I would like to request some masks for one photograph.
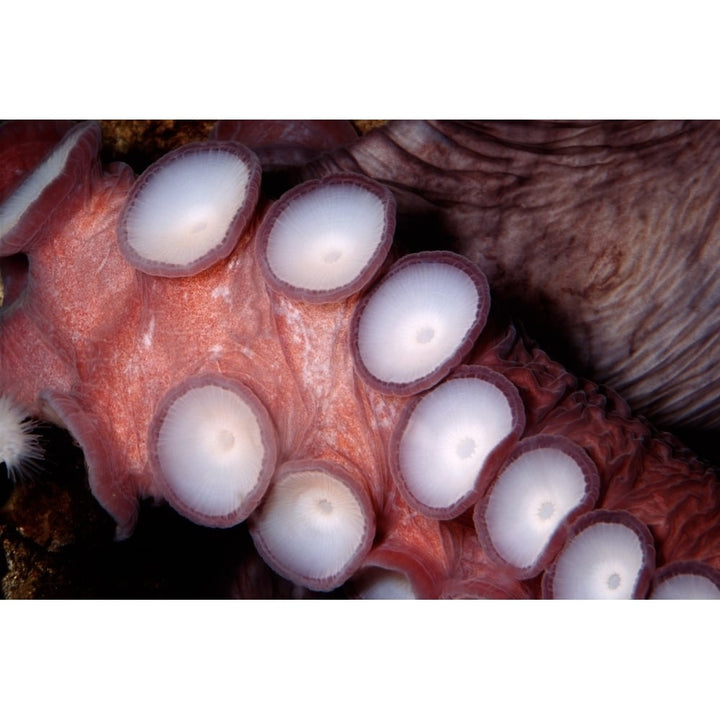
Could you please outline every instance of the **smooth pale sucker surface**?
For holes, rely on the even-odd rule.
[[[422,398],[411,415],[401,439],[399,451],[400,469],[409,491],[420,503],[433,508],[449,507],[473,489],[478,475],[489,454],[512,430],[512,412],[506,396],[494,385],[478,378],[452,378],[439,385]]]
[[[408,383],[427,376],[452,357],[477,319],[479,298],[476,286],[467,274],[453,265],[439,262],[412,263],[381,282],[366,305],[358,326],[358,347],[363,362],[368,371],[380,381],[390,383]]]
[[[63,171],[68,158],[85,126],[79,126],[73,131],[68,133],[59,144],[40,164],[0,206],[0,244],[3,237],[12,231],[24,213],[39,197],[43,190],[51,184]]]
[[[634,531],[621,523],[599,522],[588,527],[574,537],[558,556],[553,585],[554,598],[567,599],[632,599],[638,577],[643,566],[643,554],[640,541]]]
[[[650,596],[651,599],[720,599],[720,588],[708,578],[701,575],[687,574],[679,574],[668,578],[657,586]]]
[[[348,285],[366,268],[381,244],[386,224],[385,204],[374,194],[358,185],[344,183],[319,185],[291,201],[276,219],[268,238],[266,250],[268,265],[277,278],[297,288],[321,291],[330,290]]]
[[[248,165],[232,152],[214,148],[209,150],[187,152],[162,165],[145,182],[126,218],[127,240],[129,245],[137,254],[150,261],[174,265],[186,265],[202,257],[222,243],[236,214],[245,201],[250,175]]]
[[[569,455],[555,448],[537,448],[524,453],[501,473],[490,490],[485,517],[488,533],[495,549],[506,562],[519,568],[530,567],[536,562],[564,518],[579,505],[586,493],[586,481],[583,471]]]
[[[189,389],[172,403],[160,427],[157,453],[165,478],[179,500],[197,512],[212,516],[223,516],[238,508],[246,496],[257,484],[261,471],[265,454],[260,425],[251,407],[238,395],[227,389],[213,385]]]
[[[306,578],[321,579],[332,577],[343,569],[359,547],[365,533],[366,521],[362,507],[353,493],[345,484],[327,472],[308,470],[286,474],[274,479],[259,512],[254,517],[255,527],[268,550],[282,566]]]
[[[369,568],[363,571],[359,579],[352,579],[358,597],[365,599],[415,599],[416,597],[409,579],[404,573],[382,568]]]

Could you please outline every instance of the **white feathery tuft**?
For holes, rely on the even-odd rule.
[[[0,463],[5,463],[10,479],[15,481],[22,476],[27,475],[37,468],[38,462],[43,458],[43,451],[35,432],[36,422],[27,418],[27,413],[7,395],[0,395]]]

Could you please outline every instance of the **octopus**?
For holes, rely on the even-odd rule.
[[[44,419],[66,429],[82,450],[91,494],[112,520],[119,545],[130,542],[148,503],[157,504],[241,548],[223,593],[239,597],[610,598],[720,597],[720,493],[714,468],[657,425],[713,429],[717,426],[713,319],[716,312],[711,180],[693,164],[699,144],[710,153],[719,136],[713,124],[392,123],[358,139],[345,123],[218,123],[208,140],[180,146],[137,176],[126,164],[99,164],[100,128],[92,123],[8,123],[0,129],[0,249],[5,296],[0,317],[0,456],[14,476],[42,463],[35,422]],[[562,365],[529,339],[528,330],[562,355]],[[539,316],[552,333],[535,332]]]

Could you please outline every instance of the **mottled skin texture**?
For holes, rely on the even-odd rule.
[[[431,597],[484,596],[531,597],[539,594],[539,578],[521,582],[508,570],[490,561],[476,538],[470,513],[447,523],[426,518],[407,507],[391,480],[387,460],[388,438],[406,400],[384,396],[364,385],[354,372],[347,333],[357,296],[329,306],[312,306],[290,300],[266,288],[253,253],[253,233],[267,205],[262,204],[253,223],[229,259],[193,278],[171,279],[146,277],[125,263],[115,245],[115,223],[134,176],[126,167],[102,174],[90,168],[90,193],[80,210],[63,218],[62,229],[39,241],[29,254],[28,293],[3,315],[0,330],[0,388],[9,388],[37,415],[60,415],[84,449],[92,492],[117,522],[120,536],[128,536],[136,522],[139,498],[159,496],[147,463],[146,432],[157,401],[171,387],[189,374],[211,371],[231,374],[246,383],[266,405],[278,430],[280,461],[313,457],[335,461],[364,482],[377,515],[377,536],[366,562],[405,571],[420,595]],[[658,565],[685,559],[701,560],[720,570],[720,500],[715,474],[669,436],[656,433],[645,421],[633,417],[619,396],[573,376],[539,350],[529,348],[507,324],[494,317],[467,360],[482,363],[508,377],[519,389],[527,411],[527,434],[560,432],[582,446],[598,466],[602,485],[597,507],[628,510],[648,525],[655,539]],[[252,595],[260,587],[270,594],[277,588],[254,562],[241,565],[234,589],[240,595]]]
[[[353,303],[316,306],[292,302],[267,290],[247,235],[228,260],[195,277],[169,281],[144,275],[124,262],[115,243],[115,223],[133,178],[130,172],[115,176],[98,177],[92,203],[68,221],[66,231],[49,238],[31,255],[28,298],[5,316],[0,337],[3,349],[2,386],[12,390],[35,414],[43,414],[42,390],[51,389],[45,396],[58,414],[71,415],[90,466],[99,466],[89,479],[96,496],[118,521],[122,537],[130,532],[135,520],[136,498],[156,494],[147,462],[147,429],[160,397],[187,375],[216,372],[238,377],[254,391],[272,414],[280,440],[280,461],[308,456],[335,460],[351,466],[362,464],[365,475],[378,476],[380,471],[366,460],[378,456],[376,432],[389,432],[398,403],[372,392],[359,396],[348,356],[347,330]]]
[[[411,248],[444,241],[479,264],[488,277],[496,297],[523,319],[533,335],[573,369],[621,392],[633,408],[664,427],[720,428],[720,345],[715,341],[720,325],[720,282],[716,271],[720,258],[717,191],[720,171],[720,124],[712,122],[614,122],[590,123],[480,122],[411,122],[393,122],[310,166],[304,173],[309,177],[340,169],[360,172],[389,185],[395,193],[405,222],[398,225],[400,238]]]

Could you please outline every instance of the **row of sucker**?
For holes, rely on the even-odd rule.
[[[666,489],[646,478],[659,465],[680,485],[687,459],[675,441],[646,429],[616,396],[569,375],[540,352],[523,344],[512,325],[499,332],[491,322],[489,282],[474,263],[451,252],[416,253],[391,262],[396,207],[389,188],[359,175],[342,174],[304,183],[286,193],[259,219],[261,168],[253,152],[234,140],[189,144],[152,165],[135,181],[117,225],[118,248],[140,275],[160,277],[159,283],[173,283],[215,268],[223,261],[235,268],[235,249],[243,236],[255,230],[254,246],[240,248],[240,255],[254,253],[268,295],[283,299],[282,318],[290,323],[309,303],[341,308],[356,387],[367,395],[360,403],[373,428],[389,428],[377,453],[384,466],[366,478],[340,452],[315,455],[313,443],[289,458],[281,454],[282,434],[291,423],[271,414],[266,401],[274,388],[253,386],[244,378],[198,368],[180,384],[169,383],[149,425],[147,445],[155,492],[195,523],[225,528],[247,520],[257,551],[278,574],[308,589],[325,592],[344,586],[355,597],[719,598],[718,542],[705,541],[714,513],[692,510],[699,529],[687,542],[691,555],[682,554],[683,524],[661,499]],[[77,125],[0,206],[0,255],[29,251],[61,219],[48,210],[39,224],[36,213],[41,199],[58,208],[67,195],[82,203],[94,176],[88,173],[80,192],[77,176],[96,162],[101,131],[93,122]],[[317,386],[319,369],[297,387],[324,401],[333,391]],[[230,291],[222,285],[212,297],[221,304]],[[151,322],[143,341],[151,348],[154,328]],[[293,328],[294,337],[307,340],[306,328]],[[10,460],[19,453],[9,446],[1,450]]]
[[[630,512],[598,508],[604,494],[597,468],[583,447],[561,434],[539,431],[511,377],[468,359],[488,320],[490,301],[487,279],[473,263],[451,252],[421,253],[399,259],[383,274],[395,224],[395,204],[387,189],[360,176],[344,175],[299,185],[274,204],[258,230],[257,251],[268,288],[296,303],[336,303],[359,297],[350,325],[350,352],[359,381],[376,392],[406,398],[405,407],[385,449],[390,473],[404,501],[416,512],[441,524],[471,518],[480,547],[490,561],[517,580],[538,582],[544,598],[720,597],[720,578],[712,566],[695,562],[674,562],[656,569],[654,540],[649,528]],[[278,574],[314,590],[328,591],[347,583],[359,597],[408,597],[439,593],[420,589],[421,581],[389,566],[367,564],[370,550],[380,550],[372,505],[364,486],[339,466],[309,456],[278,462],[274,425],[268,411],[250,389],[228,378],[201,376],[169,390],[150,428],[151,463],[170,504],[199,523],[226,527],[248,519],[258,552]],[[155,249],[151,262],[161,266],[161,275],[181,275],[176,260]],[[189,407],[205,418],[199,443],[188,419]],[[119,233],[128,259],[139,252],[124,229]],[[234,163],[248,154],[231,143],[233,163],[223,173],[237,173]],[[194,159],[201,150],[195,146],[177,156]],[[204,233],[209,221],[197,216],[197,233]],[[228,207],[221,228],[237,220]],[[201,270],[212,256],[206,239]],[[224,144],[215,141],[207,150],[221,154]],[[128,208],[142,206],[139,189]],[[221,258],[229,252],[224,230]],[[208,457],[216,458],[211,474],[206,470]],[[303,259],[298,261],[297,242],[302,242]]]

